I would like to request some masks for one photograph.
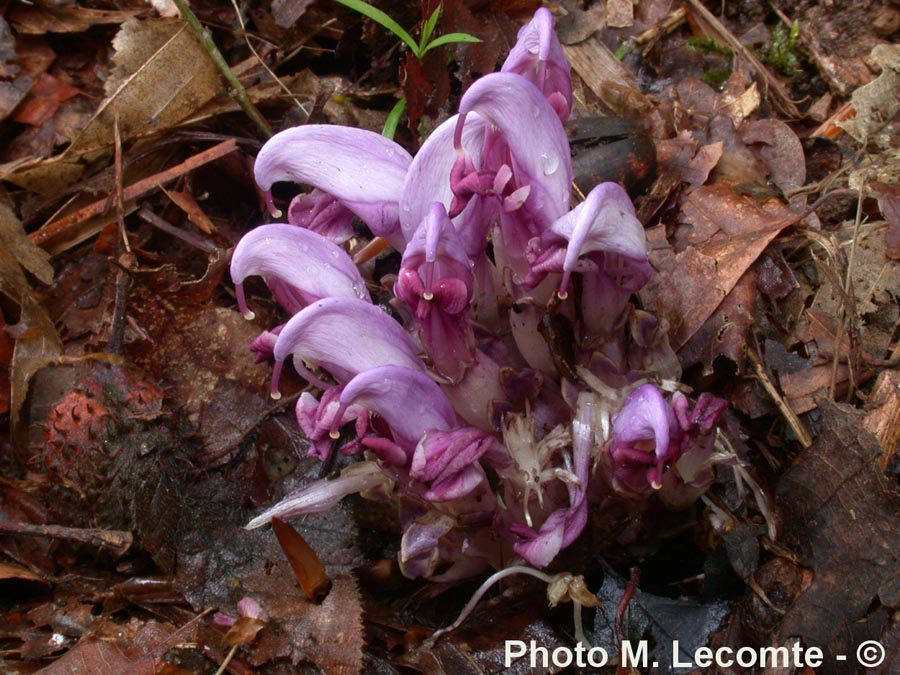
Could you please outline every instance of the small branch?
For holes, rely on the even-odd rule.
[[[200,41],[214,63],[233,89],[233,96],[247,115],[267,138],[273,135],[272,129],[249,98],[244,87],[234,74],[215,44],[210,35],[190,8],[185,0],[173,0],[175,4]]]
[[[0,533],[16,534],[20,535],[46,537],[69,540],[103,548],[112,549],[115,554],[119,556],[124,555],[131,547],[133,543],[133,534],[127,531],[107,530],[88,528],[72,528],[55,525],[38,525],[34,524],[0,520]]]
[[[809,448],[814,443],[804,424],[790,407],[769,377],[761,360],[753,349],[747,348],[747,355],[753,365],[756,376],[760,383],[773,400],[804,448]]]
[[[110,205],[110,197],[104,197],[56,221],[45,225],[29,235],[33,243],[48,249],[52,253],[57,253],[90,237],[111,222],[115,222],[117,218],[102,219],[91,228],[89,232],[69,232],[92,218],[106,214]],[[238,149],[235,139],[229,139],[197,154],[175,166],[136,182],[124,188],[122,198],[126,203],[157,189],[162,185],[192,170],[222,157]]]

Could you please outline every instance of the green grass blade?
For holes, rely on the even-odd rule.
[[[477,43],[481,42],[481,39],[466,33],[448,33],[437,38],[429,43],[422,52],[421,55],[422,56],[433,48],[447,44],[454,43]]]
[[[390,112],[386,120],[383,128],[382,135],[387,138],[393,140],[395,136],[400,120],[405,112],[407,102],[405,97],[398,100]]]
[[[435,9],[432,14],[424,24],[419,45],[420,53],[424,54],[439,19],[442,7],[443,6],[439,4]]]
[[[406,43],[417,57],[421,57],[422,53],[418,45],[408,32],[389,16],[379,9],[362,0],[335,0],[339,3],[354,10],[379,24],[393,33],[405,43]]]

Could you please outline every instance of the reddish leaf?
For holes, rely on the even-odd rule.
[[[318,603],[326,596],[330,589],[331,583],[321,562],[315,552],[297,531],[287,523],[277,518],[272,518],[273,529],[301,587],[309,600]]]
[[[13,119],[18,122],[38,127],[54,116],[63,102],[81,93],[78,89],[47,73],[42,73],[37,79],[24,103],[18,107]]]

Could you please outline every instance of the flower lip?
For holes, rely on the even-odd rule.
[[[386,421],[398,443],[405,443],[414,446],[427,431],[451,429],[456,423],[456,414],[450,402],[437,383],[420,370],[396,365],[385,365],[365,370],[347,383],[340,397],[341,408],[335,419],[340,418],[343,410],[354,404],[361,405],[378,414]]]
[[[270,211],[274,208],[271,199],[271,188],[274,183],[284,181],[308,184],[336,198],[366,223],[376,235],[389,237],[395,235],[399,225],[398,202],[403,184],[412,158],[401,146],[377,133],[362,129],[329,125],[305,125],[280,132],[267,141],[258,154],[254,168],[256,182],[266,193]]]
[[[382,365],[400,365],[420,371],[423,367],[409,336],[401,325],[379,307],[353,297],[335,297],[319,300],[299,312],[284,326],[274,346],[275,367],[272,384],[273,392],[277,392],[278,377],[287,357],[293,354],[295,364],[302,373],[302,367],[298,360],[313,362],[325,369],[340,383],[345,383],[363,371]]]
[[[240,311],[248,320],[254,317],[247,305],[243,284],[247,277],[255,275],[264,276],[271,288],[273,279],[284,283],[289,293],[277,294],[280,300],[286,300],[286,310],[295,312],[310,303],[325,297],[354,297],[368,302],[370,296],[358,269],[344,250],[324,237],[299,227],[281,223],[273,223],[260,226],[245,234],[234,250],[230,268],[231,276],[236,288],[236,297]]]

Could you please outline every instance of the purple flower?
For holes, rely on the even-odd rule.
[[[528,80],[513,73],[494,73],[478,79],[462,97],[454,140],[459,155],[451,173],[451,184],[455,197],[450,212],[451,217],[461,212],[475,195],[492,196],[499,200],[503,243],[514,263],[523,258],[528,239],[539,235],[568,210],[573,175],[568,140],[558,116],[541,92]],[[464,150],[463,137],[468,118],[474,111],[490,125],[484,132],[481,160]]]
[[[612,465],[612,481],[614,490],[626,496],[643,497],[662,487],[663,473],[672,458],[670,445],[673,435],[677,438],[679,431],[671,408],[656,385],[644,384],[633,391],[627,398],[623,407],[612,420],[612,436],[608,452]]]
[[[407,246],[402,259],[399,277],[394,289],[395,295],[403,300],[413,312],[421,328],[423,342],[437,372],[455,383],[461,379],[467,367],[473,362],[474,340],[469,314],[469,305],[472,298],[474,281],[471,263],[466,253],[460,237],[450,221],[443,204],[435,202]]]
[[[243,283],[248,276],[261,275],[284,308],[291,312],[296,312],[311,303],[326,297],[352,297],[369,302],[370,297],[359,271],[345,251],[330,241],[317,234],[292,225],[278,223],[259,226],[245,235],[236,246],[231,263],[231,274],[235,287],[239,309],[246,318],[254,318],[245,300]]]
[[[438,126],[425,141],[410,165],[400,199],[401,228],[406,240],[410,240],[435,203],[441,202],[448,211],[454,201],[454,194],[449,178],[458,156],[453,144],[459,115],[455,115]],[[484,254],[488,229],[497,209],[493,201],[486,201],[478,197],[469,200],[468,206],[452,218],[455,229],[459,232],[468,257],[474,261]],[[473,113],[465,127],[461,141],[462,146],[475,163],[480,163],[486,124],[482,118]]]
[[[283,364],[288,356],[293,355],[295,368],[308,380],[324,388],[329,387],[302,365],[304,361],[318,366],[330,373],[339,383],[345,383],[358,374],[376,366],[392,364],[420,370],[423,366],[405,329],[380,308],[357,298],[335,297],[320,300],[300,311],[285,325],[274,346],[275,367],[272,382],[272,396],[278,399],[278,383]]]
[[[468,495],[486,480],[484,471],[479,463],[480,458],[499,443],[494,436],[474,427],[463,427],[447,431],[434,429],[427,431],[415,449],[410,470],[410,477],[431,485],[423,497],[433,502],[443,502],[461,498]]]
[[[269,208],[276,217],[279,213],[272,202],[271,191],[273,183],[285,181],[308,184],[337,200],[367,224],[376,235],[383,236],[402,249],[402,238],[399,233],[398,202],[406,174],[412,159],[406,151],[394,142],[372,131],[331,125],[305,125],[283,131],[272,137],[259,152],[254,169],[256,182],[266,192]]]
[[[554,29],[554,21],[551,12],[545,8],[539,8],[532,19],[520,29],[517,40],[500,71],[515,73],[528,79],[546,96],[564,124],[571,113],[573,100],[571,82],[570,66]]]
[[[378,415],[386,424],[390,432],[390,443],[365,437],[362,442],[390,464],[407,466],[418,441],[429,431],[450,429],[456,425],[456,414],[450,402],[435,382],[420,370],[401,366],[386,365],[371,368],[359,374],[347,383],[340,396],[340,408],[335,419],[342,417],[342,411],[353,405],[361,406]],[[337,429],[335,424],[332,428],[332,437]]]
[[[715,452],[716,429],[719,419],[728,406],[727,402],[708,393],[702,393],[693,409],[686,395],[677,392],[673,397],[672,406],[679,432],[673,443],[675,447],[671,454],[671,468],[663,475],[663,485],[659,492],[660,500],[669,509],[680,510],[688,507],[711,486],[715,478],[715,466],[727,459]]]
[[[333,196],[315,188],[311,193],[297,195],[292,200],[288,209],[287,218],[290,224],[306,228],[331,240],[338,244],[342,244],[354,235],[353,225],[354,213]]]
[[[297,402],[295,412],[300,427],[310,442],[309,456],[325,461],[332,453],[335,440],[331,432],[354,421],[356,438],[341,447],[342,454],[349,455],[362,451],[360,440],[368,431],[368,411],[361,406],[353,405],[342,408],[339,401],[344,387],[337,386],[326,389],[318,400],[310,392],[303,392]],[[340,412],[340,418],[336,417]]]
[[[583,202],[557,220],[542,238],[545,249],[532,266],[532,278],[525,282],[532,287],[549,271],[563,272],[559,290],[560,297],[566,297],[572,271],[603,271],[609,276],[628,275],[621,283],[630,292],[640,289],[653,271],[648,262],[646,239],[643,227],[636,215],[633,204],[624,189],[616,183],[608,182],[596,186]],[[538,242],[532,242],[532,249],[536,246]]]

